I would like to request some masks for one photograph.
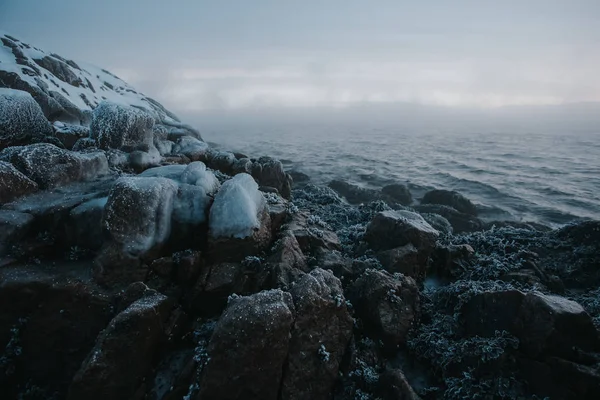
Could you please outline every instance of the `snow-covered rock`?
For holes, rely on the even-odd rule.
[[[154,119],[147,113],[138,109],[120,105],[115,103],[103,102],[93,111],[92,122],[90,128],[90,137],[96,141],[101,149],[118,149],[129,148],[134,149],[140,145],[153,146],[153,134],[152,130],[154,123]]]
[[[54,130],[54,136],[59,139],[66,149],[72,149],[78,140],[84,138],[89,138],[89,128],[85,126],[78,125],[55,121],[52,126]]]
[[[208,144],[197,139],[189,136],[180,137],[172,148],[172,154],[180,154],[184,155],[193,161],[205,161],[207,158],[207,153],[209,149]]]
[[[40,107],[28,93],[20,90],[0,88],[0,149],[10,146],[28,144],[33,142],[40,141],[46,136],[50,136],[53,132],[51,126],[44,116]]]
[[[234,177],[223,184],[220,190],[215,197],[215,201],[210,211],[209,224],[211,235],[216,238],[221,237],[225,237],[244,238],[252,235],[253,231],[260,227],[260,214],[265,211],[266,203],[265,199],[253,178],[247,174],[239,174]]]
[[[9,147],[0,152],[0,161],[7,161],[11,163],[20,171],[38,184],[40,188],[45,189],[63,185],[73,182],[92,179],[109,173],[108,162],[103,152],[80,153],[68,151],[47,143],[40,143],[26,146]]]
[[[7,203],[20,196],[34,192],[38,190],[38,185],[19,171],[11,164],[7,162],[0,161],[0,204]]]
[[[207,194],[213,194],[219,189],[220,183],[213,173],[207,170],[206,165],[201,162],[191,162],[185,169],[181,175],[180,180],[183,183],[202,187]]]

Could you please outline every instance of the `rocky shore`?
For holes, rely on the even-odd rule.
[[[97,72],[4,35],[0,49],[0,108],[0,389],[6,399],[152,399],[156,400],[263,399],[596,399],[600,398],[600,221],[586,221],[553,230],[535,223],[485,222],[478,218],[478,207],[459,193],[440,188],[417,200],[401,182],[372,191],[336,179],[328,187],[311,184],[310,177],[298,171],[286,171],[277,159],[229,152],[206,144],[199,132],[179,121],[175,115],[104,70]]]

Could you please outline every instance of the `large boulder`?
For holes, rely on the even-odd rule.
[[[455,233],[482,231],[485,227],[483,221],[475,216],[458,211],[450,206],[434,204],[420,204],[413,207],[420,213],[437,214],[446,219],[450,224]]]
[[[281,162],[271,157],[261,157],[252,165],[252,176],[258,181],[261,186],[266,186],[275,188],[284,198],[289,199],[291,195],[291,191],[292,179],[284,170]]]
[[[250,175],[242,173],[225,182],[215,197],[214,201],[209,214],[209,245],[211,257],[216,260],[223,260],[238,261],[249,255],[255,254],[269,245],[271,239],[270,218],[264,197],[258,189],[258,185]]]
[[[143,382],[146,374],[152,369],[154,357],[161,342],[166,339],[164,328],[165,323],[170,313],[172,304],[167,297],[157,293],[148,293],[117,315],[101,333],[96,340],[96,344],[82,364],[80,369],[76,374],[70,387],[67,399],[131,399]]]
[[[332,231],[323,226],[313,223],[310,215],[304,212],[298,212],[293,214],[290,222],[284,227],[294,235],[299,244],[302,251],[307,254],[316,253],[321,247],[329,250],[341,250],[341,245],[338,236]]]
[[[335,179],[330,182],[328,186],[334,190],[342,196],[351,204],[356,204],[367,203],[376,200],[380,199],[380,194],[377,190],[363,188],[359,186],[343,181],[344,180]]]
[[[152,129],[154,124],[154,120],[151,115],[143,111],[130,107],[108,102],[102,102],[94,110],[92,120],[90,127],[90,137],[97,141],[99,147],[103,149],[134,149],[140,146],[153,146],[153,134]]]
[[[426,193],[421,201],[422,204],[432,204],[445,205],[453,208],[459,212],[474,216],[477,216],[477,208],[472,202],[461,194],[455,191],[443,190],[432,190]]]
[[[417,280],[421,280],[424,279],[427,271],[427,264],[430,252],[427,250],[423,250],[419,251],[413,244],[410,243],[403,246],[377,253],[377,257],[386,271],[393,273],[401,273]]]
[[[389,210],[378,213],[368,225],[363,239],[375,250],[387,250],[411,244],[419,250],[426,250],[433,249],[439,233],[434,229],[418,214],[407,211],[395,211]]]
[[[214,400],[225,399],[274,400],[278,398],[283,371],[290,345],[290,330],[294,321],[294,306],[291,294],[278,290],[262,291],[252,296],[231,298],[227,308],[219,320],[210,341],[207,352],[210,357],[200,384],[198,400],[209,399]]]
[[[39,143],[26,146],[9,147],[0,152],[0,161],[9,161],[20,171],[36,183],[43,189],[47,189],[68,184],[74,182],[93,179],[109,173],[108,161],[103,152],[80,153],[68,151],[47,143]]]
[[[22,237],[26,235],[34,220],[34,218],[31,214],[18,212],[11,210],[0,210],[0,256],[4,255],[10,250],[10,246],[19,242]]]
[[[352,336],[353,322],[346,305],[341,282],[330,272],[317,268],[297,281],[291,290],[296,309],[296,317],[293,324],[287,364],[282,382],[281,399],[331,399],[334,385],[338,377],[340,365],[348,344]]]
[[[102,218],[105,206],[107,202],[108,197],[102,197],[84,202],[71,210],[65,224],[67,240],[72,246],[77,246],[78,248],[96,251],[102,246],[104,238],[102,228]]]
[[[24,145],[40,141],[46,136],[51,136],[53,132],[50,124],[44,115],[40,107],[32,97],[26,92],[14,89],[0,88],[0,149],[10,146]]]
[[[7,203],[21,196],[38,191],[38,186],[37,184],[15,168],[12,164],[0,160],[0,204]]]
[[[132,259],[148,259],[157,255],[166,243],[171,232],[171,221],[173,206],[178,189],[177,185],[171,180],[164,178],[134,177],[123,177],[116,182],[108,197],[103,216],[102,225],[107,241],[97,261],[96,277],[101,281],[112,280],[124,275],[125,280],[132,273],[131,279],[140,278],[135,270],[136,266]]]
[[[395,202],[402,205],[407,206],[411,204],[413,200],[412,195],[410,191],[406,185],[400,184],[391,184],[383,187],[381,191],[382,194],[386,200]]]
[[[369,269],[362,274],[349,289],[348,296],[357,314],[363,321],[368,332],[382,340],[385,345],[393,348],[406,342],[408,333],[420,312],[420,304],[419,291],[416,283],[412,278],[399,274],[392,275],[384,271]]]

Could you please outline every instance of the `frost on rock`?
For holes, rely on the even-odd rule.
[[[264,210],[266,206],[266,202],[257,185],[253,178],[249,174],[242,173],[225,182],[217,194],[213,205],[210,211],[209,222],[210,233],[214,237],[227,237],[244,238],[252,235],[253,230],[260,227],[260,221],[259,216]]]
[[[51,136],[53,132],[51,125],[45,117],[40,107],[29,93],[19,90],[0,88],[0,149],[9,146],[28,144],[40,140],[46,136]]]
[[[111,191],[105,208],[103,220],[103,227],[113,241],[123,246],[123,250],[131,254],[139,255],[149,251],[155,247],[165,243],[171,233],[171,218],[174,200],[177,192],[177,186],[173,181],[162,178],[130,177],[123,177],[118,180]]]
[[[6,203],[20,196],[37,191],[38,185],[19,171],[11,164],[6,162],[0,161],[0,204]]]
[[[209,148],[208,144],[197,139],[189,136],[184,136],[179,138],[175,144],[172,149],[172,154],[182,154],[194,161],[200,161],[205,159]]]
[[[206,193],[202,187],[186,184],[180,184],[177,196],[174,204],[173,217],[174,221],[187,224],[196,225],[206,222],[206,211],[210,205],[211,199]]]
[[[134,108],[107,102],[102,102],[93,112],[92,122],[90,128],[90,137],[98,142],[99,147],[103,149],[120,149],[128,146],[147,145],[153,147],[153,135],[152,128],[154,124],[154,120],[151,115],[145,112]]]
[[[102,152],[86,153],[71,152],[47,143],[40,143],[27,146],[10,147],[0,152],[0,161],[9,161],[20,171],[39,185],[43,189],[51,188],[82,180],[94,179],[109,172],[106,156]]]

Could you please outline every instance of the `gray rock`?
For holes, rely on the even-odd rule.
[[[90,127],[90,137],[96,141],[101,149],[120,149],[129,147],[134,148],[141,145],[153,146],[153,134],[152,129],[154,124],[154,120],[151,115],[141,110],[112,103],[106,102],[102,102],[94,109],[92,120]]]
[[[405,185],[401,184],[391,184],[382,188],[381,193],[388,198],[399,204],[406,206],[410,205],[413,201],[411,193]]]
[[[424,250],[433,249],[439,233],[434,229],[418,214],[407,211],[390,211],[379,212],[368,225],[363,239],[375,250],[386,250],[410,244],[414,246],[419,250]]]
[[[422,204],[436,204],[449,206],[460,212],[473,216],[477,216],[477,209],[472,202],[461,194],[455,191],[443,190],[433,190],[426,193],[421,201]]]
[[[26,92],[19,90],[0,88],[0,149],[11,146],[24,145],[41,141],[44,137],[53,135],[52,127],[44,115],[40,107],[32,97]]]
[[[19,171],[11,164],[0,160],[0,204],[7,203],[21,196],[32,193],[38,190],[38,185]]]

